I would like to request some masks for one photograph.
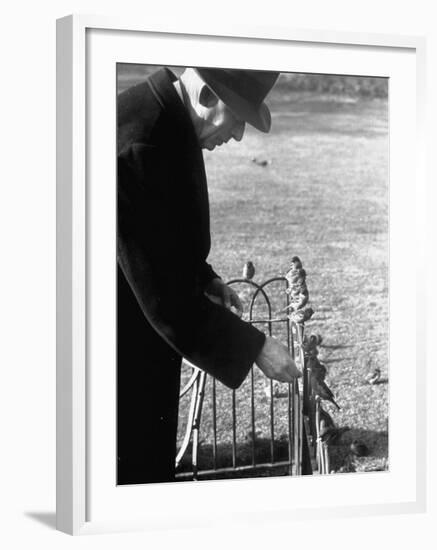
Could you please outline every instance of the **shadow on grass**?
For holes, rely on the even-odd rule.
[[[387,470],[387,464],[388,432],[359,429],[351,429],[344,434],[339,442],[329,446],[330,464],[331,471],[337,472],[344,465],[346,460],[352,456],[350,446],[353,441],[357,440],[365,444],[369,451],[366,457],[352,457],[355,471],[370,471]],[[255,464],[261,464],[288,461],[288,438],[284,437],[274,441],[272,446],[269,438],[257,438],[255,442]],[[213,453],[213,446],[209,444],[200,444],[198,455],[198,471],[232,467],[232,443],[218,443],[217,448],[216,462],[214,466]],[[288,466],[279,466],[272,469],[264,468],[256,468],[246,471],[229,472],[209,475],[202,479],[213,479],[255,477],[267,477],[288,475]],[[236,443],[236,467],[252,465],[252,441],[245,441]],[[188,472],[192,470],[191,448],[186,454],[179,468],[177,473]],[[312,446],[310,452],[313,459],[315,459],[315,450]]]
[[[336,344],[330,345],[324,344],[322,341],[322,344],[318,347],[323,348],[330,349],[334,350],[352,348],[356,346],[352,344]]]
[[[323,360],[323,363],[329,364],[332,363],[336,363],[344,361],[351,361],[355,358],[353,357],[340,357],[338,358],[328,358]]]
[[[388,384],[388,378],[381,378],[381,379],[375,382],[374,385],[379,385]]]
[[[344,464],[347,457],[353,457],[357,471],[375,471],[387,469],[388,432],[384,431],[380,431],[360,429],[352,429],[345,433],[338,444],[329,446],[331,466],[331,470],[338,471]],[[354,457],[351,453],[350,444],[356,440],[365,444],[368,450],[368,455],[361,457]]]
[[[250,439],[236,442],[236,466],[247,466],[252,464],[253,452],[254,451],[255,463],[260,464],[275,462],[279,462],[288,460],[288,438],[282,437],[272,443],[270,439],[266,438],[256,438],[254,448]],[[216,464],[214,466],[213,448],[213,444],[200,444],[198,452],[198,464],[199,470],[204,470],[216,468],[223,468],[232,467],[233,463],[233,455],[232,444],[227,442],[217,444]],[[178,471],[182,472],[191,471],[191,467],[192,456],[190,448],[185,455]]]

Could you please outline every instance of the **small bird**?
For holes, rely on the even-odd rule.
[[[311,370],[311,376],[313,376],[320,381],[324,381],[326,377],[327,371],[326,366],[321,363],[316,356],[308,356],[306,359],[306,364],[307,368]]]
[[[333,426],[325,428],[320,431],[320,437],[323,442],[327,444],[333,444],[337,443],[345,432],[351,429],[348,427],[337,428]]]
[[[271,164],[273,160],[269,159],[258,159],[257,157],[253,157],[252,160],[252,162],[259,166],[264,167],[265,167]]]
[[[322,336],[319,334],[312,333],[310,336],[309,341],[314,343],[314,345],[321,345],[321,344],[323,340]]]
[[[304,310],[302,309],[297,311],[293,311],[290,316],[292,320],[296,323],[302,323],[307,321],[311,318],[314,313],[314,310],[310,307],[309,307]]]
[[[285,274],[285,277],[288,281],[291,286],[298,284],[302,285],[305,281],[306,277],[306,271],[302,268],[295,268],[293,263],[292,266]],[[291,287],[289,290],[288,288],[288,293],[292,292],[291,291]]]
[[[326,378],[327,372],[326,366],[319,362],[312,368],[311,372],[312,376],[314,376],[319,382],[323,382]]]
[[[291,272],[292,273],[297,272],[297,271],[302,269],[302,263],[299,257],[297,256],[293,256],[291,260],[289,269],[288,269],[287,273]]]
[[[302,346],[304,351],[305,356],[310,357],[317,357],[319,352],[318,351],[317,346],[313,337],[315,335],[311,335],[309,339],[305,334],[304,339]]]
[[[330,402],[339,410],[341,410],[339,406],[334,399],[334,395],[322,378],[322,380],[316,376],[315,376],[313,372],[311,374],[311,387],[314,394],[322,399]]]
[[[372,371],[374,372],[369,373],[365,378],[368,383],[372,385],[376,384],[380,379],[381,377],[381,370],[378,368],[376,368]]]
[[[297,289],[290,294],[291,298],[291,303],[293,306],[295,310],[302,309],[307,303],[309,299],[309,294],[305,284],[305,287],[302,287]]]
[[[282,313],[288,310],[295,311],[303,308],[307,303],[309,299],[309,294],[305,284],[304,286],[294,289],[290,286],[285,292],[290,295],[290,303],[286,306],[276,313]]]
[[[250,280],[254,277],[255,273],[255,269],[254,265],[251,261],[247,261],[244,266],[242,275],[244,279],[249,280]]]
[[[350,446],[351,452],[355,455],[359,457],[367,456],[369,452],[369,451],[366,445],[362,442],[358,440],[354,440],[351,444]]]

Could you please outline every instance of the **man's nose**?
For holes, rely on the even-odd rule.
[[[242,138],[244,134],[245,128],[245,123],[246,122],[242,121],[235,125],[232,131],[232,137],[237,141],[241,141]]]

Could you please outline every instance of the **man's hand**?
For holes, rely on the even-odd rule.
[[[272,337],[266,336],[265,343],[255,362],[267,377],[283,382],[292,382],[294,378],[302,376],[301,372],[297,368],[295,363],[291,357],[287,348]]]
[[[224,283],[222,279],[218,278],[213,278],[205,288],[205,292],[208,298],[214,303],[221,305],[226,308],[229,309],[239,317],[242,317],[243,310],[241,302],[237,294],[234,290]]]

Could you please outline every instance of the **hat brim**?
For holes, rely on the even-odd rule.
[[[203,80],[217,96],[221,100],[222,100],[235,116],[248,123],[261,132],[268,133],[271,128],[271,117],[270,110],[263,101],[259,106],[255,106],[243,97],[217,79],[206,69],[196,68],[196,70]]]

